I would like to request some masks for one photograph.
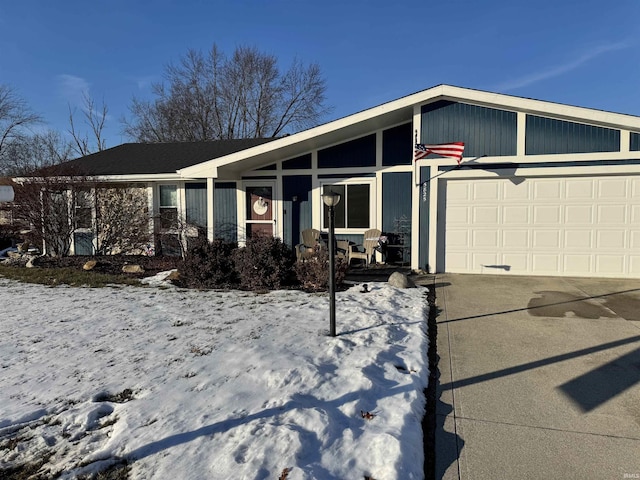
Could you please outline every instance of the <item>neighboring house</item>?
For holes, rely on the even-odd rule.
[[[271,233],[293,246],[300,241],[300,232],[306,228],[327,229],[327,216],[320,196],[329,187],[343,195],[336,214],[336,236],[361,243],[364,231],[373,227],[392,234],[403,227],[406,239],[405,246],[412,268],[435,272],[452,272],[617,277],[640,277],[640,117],[625,115],[449,86],[443,84],[290,136],[271,140],[246,140],[174,144],[126,144],[73,161],[89,174],[103,177],[105,181],[142,185],[147,190],[153,212],[200,226],[204,235],[242,241],[254,232]],[[413,162],[413,146],[415,142],[428,143],[465,142],[463,163],[458,167],[456,160],[432,156]],[[155,229],[171,234],[170,222]]]

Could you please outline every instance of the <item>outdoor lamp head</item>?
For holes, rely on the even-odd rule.
[[[329,207],[335,207],[340,201],[341,196],[338,193],[331,191],[328,192],[323,194],[322,197],[325,204]]]

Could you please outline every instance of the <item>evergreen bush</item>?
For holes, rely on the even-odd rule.
[[[216,239],[211,242],[203,238],[199,240],[187,250],[180,272],[180,281],[184,286],[194,288],[231,288],[238,285],[239,281],[238,274],[234,267],[233,254],[237,249],[237,243]]]
[[[238,273],[241,287],[250,290],[269,290],[278,289],[290,283],[294,259],[292,250],[278,238],[264,235],[256,235],[247,239],[245,246],[234,251],[233,256],[235,268]]]
[[[316,248],[312,257],[302,262],[295,263],[294,271],[303,289],[307,291],[326,291],[329,287],[329,257],[327,248]],[[335,258],[335,267],[336,287],[343,283],[348,267],[347,263],[344,259]]]

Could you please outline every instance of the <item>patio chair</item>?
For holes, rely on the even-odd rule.
[[[375,254],[375,249],[379,244],[379,238],[382,232],[378,229],[370,229],[364,232],[364,239],[362,245],[358,245],[354,246],[349,255],[349,262],[354,259],[360,259],[365,261],[365,266],[367,268]]]
[[[349,240],[336,240],[336,254],[337,258],[344,259],[349,266],[350,261],[351,245]]]
[[[302,239],[302,243],[296,245],[295,247],[296,257],[298,261],[303,261],[307,259],[312,257],[317,246],[319,246],[320,231],[316,229],[306,229],[301,232]]]

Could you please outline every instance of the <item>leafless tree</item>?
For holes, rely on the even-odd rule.
[[[72,235],[76,228],[77,220],[77,211],[75,207],[78,195],[92,184],[92,180],[81,176],[64,165],[54,165],[31,173],[27,176],[20,178],[15,188],[14,214],[17,221],[30,228],[32,239],[44,245],[47,253],[52,256],[63,256],[69,253],[72,239]]]
[[[147,192],[145,187],[138,187],[131,185],[97,185],[93,192],[95,199],[95,227],[96,255],[105,255],[121,253],[135,253],[141,251],[152,239],[151,217],[149,213]]]
[[[25,137],[27,133],[26,129],[31,126],[41,121],[41,117],[32,111],[24,100],[16,92],[13,88],[7,85],[0,84],[0,173],[7,168],[3,166],[9,157],[6,153],[6,148],[14,142]]]
[[[75,111],[69,105],[69,128],[68,132],[71,136],[72,140],[72,150],[80,156],[85,156],[106,149],[106,142],[103,136],[103,132],[108,113],[108,109],[104,101],[99,109],[93,99],[84,91],[82,111],[85,125],[89,127],[91,134],[80,134],[76,128],[74,117]]]
[[[63,138],[59,132],[52,130],[14,139],[5,145],[4,150],[4,161],[0,166],[0,174],[16,176],[25,175],[44,167],[48,167],[59,164],[71,159],[72,153],[72,147],[70,143]]]
[[[192,49],[175,64],[170,64],[165,71],[166,83],[153,84],[154,100],[150,101],[134,98],[130,107],[131,120],[124,119],[124,132],[138,142],[192,141],[223,139],[273,137],[313,126],[329,111],[325,104],[325,81],[317,64],[306,66],[297,58],[286,71],[280,72],[276,56],[263,53],[254,47],[238,47],[229,58],[214,44],[207,54]]]

